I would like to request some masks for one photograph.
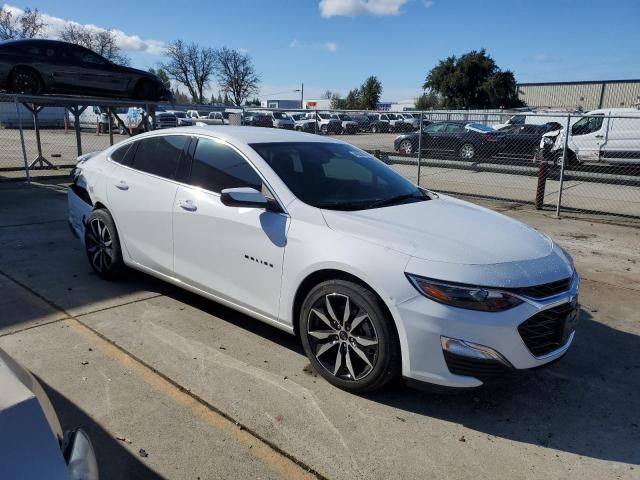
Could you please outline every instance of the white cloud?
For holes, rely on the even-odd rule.
[[[332,53],[338,51],[338,46],[336,42],[331,41],[323,43],[304,43],[294,38],[289,44],[289,48],[301,48],[320,49],[325,50]]]
[[[537,62],[542,62],[540,63],[546,62],[550,59],[549,58],[548,54],[544,53],[540,53],[535,55],[534,54],[533,59]]]
[[[408,0],[320,0],[319,5],[321,16],[327,18],[335,16],[351,16],[364,15],[385,16],[400,15],[401,9]]]
[[[122,50],[132,52],[141,52],[156,55],[164,53],[166,46],[164,42],[150,39],[143,39],[136,35],[130,35],[120,30],[112,29],[117,39],[119,45]],[[82,25],[87,28],[96,32],[109,30],[92,24],[84,24],[52,16],[45,13],[41,12],[43,21],[46,25],[43,34],[44,37],[51,38],[58,38],[61,31],[68,25]],[[22,9],[8,4],[4,4],[3,8],[11,12],[14,16],[19,17],[25,12]]]
[[[430,8],[430,7],[434,6],[435,2],[434,0],[423,0],[423,4],[426,8]]]

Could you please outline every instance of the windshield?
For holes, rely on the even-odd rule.
[[[389,119],[394,120],[399,119],[399,117],[394,114],[389,114],[387,115]]]
[[[346,121],[351,121],[353,120],[349,115],[345,114],[340,114],[339,117],[341,120]]]
[[[428,200],[428,196],[412,183],[371,155],[353,146],[339,143],[298,142],[294,143],[263,143],[249,145],[266,161],[292,192],[297,197],[306,204],[320,208],[336,210],[360,210],[381,207],[396,204]]]
[[[319,116],[320,118],[325,119],[329,119],[332,117],[328,114],[324,113],[320,113]]]
[[[185,118],[186,116],[185,112],[178,112],[174,111],[173,114],[174,115],[178,118]]]
[[[281,112],[273,112],[273,117],[277,119],[289,119],[287,115]]]

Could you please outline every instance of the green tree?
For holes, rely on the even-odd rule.
[[[442,98],[442,106],[446,108],[462,108],[466,109],[479,108],[509,108],[522,106],[523,102],[518,99],[516,79],[511,71],[502,71],[483,48],[479,51],[471,51],[458,58],[451,56],[439,62],[427,75],[423,88],[427,89]]]
[[[438,95],[433,92],[429,92],[424,94],[417,99],[416,104],[416,110],[430,110],[437,109],[442,107],[442,99]]]
[[[157,76],[162,82],[167,89],[170,89],[171,85],[171,82],[165,70],[160,67],[157,69],[151,68],[150,67],[148,71],[153,74]]]
[[[370,76],[365,81],[360,88],[359,93],[359,100],[360,108],[371,110],[375,110],[380,100],[383,88],[381,82],[374,76]]]

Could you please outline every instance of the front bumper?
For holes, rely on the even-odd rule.
[[[568,290],[559,294],[543,299],[523,298],[523,303],[507,311],[494,313],[462,309],[441,304],[419,295],[396,305],[402,323],[406,344],[406,351],[403,357],[403,376],[411,380],[453,388],[473,388],[520,376],[530,370],[547,365],[562,357],[572,344],[575,334],[575,321],[578,309],[577,298],[580,277],[576,274]],[[482,359],[443,350],[442,337],[452,339],[459,339],[470,344],[485,347],[497,353],[497,359]],[[557,323],[557,344],[543,351],[539,350],[532,333],[526,329],[530,323],[539,320],[537,328],[544,328],[545,315]]]

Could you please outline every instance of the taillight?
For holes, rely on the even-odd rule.
[[[491,133],[487,133],[482,136],[483,141],[488,142],[497,142],[498,140],[498,136],[495,134]]]

